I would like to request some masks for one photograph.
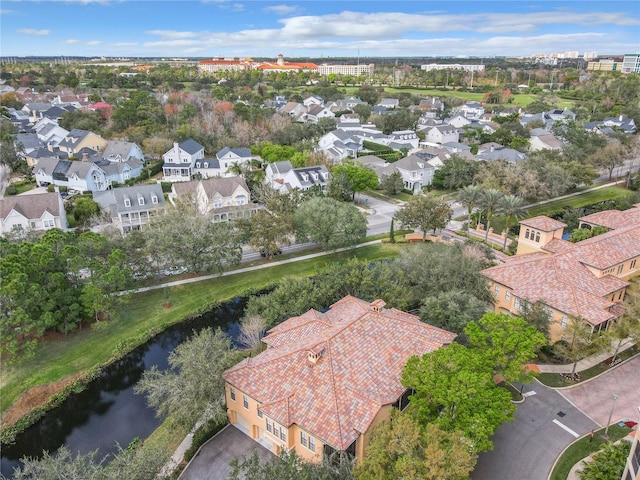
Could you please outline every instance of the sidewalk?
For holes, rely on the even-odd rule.
[[[615,342],[612,342],[612,349],[600,354],[577,361],[576,372],[580,372],[592,367],[604,361],[612,356],[615,349]],[[541,373],[556,373],[560,374],[565,373],[571,373],[573,370],[573,363],[566,365],[536,365],[540,372]],[[618,354],[632,347],[635,343],[629,341],[620,347]]]

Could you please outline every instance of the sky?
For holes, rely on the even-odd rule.
[[[254,0],[78,0],[20,1],[2,0],[0,4],[0,56],[207,57],[275,57],[281,52],[287,60],[302,57],[331,57],[476,56],[521,56],[568,51],[595,52],[600,55],[609,55],[640,52],[640,2],[579,0],[561,2],[548,0],[473,1],[385,0],[262,1]]]

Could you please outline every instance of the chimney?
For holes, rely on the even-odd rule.
[[[619,121],[622,122],[623,120],[623,115],[620,115],[619,117]]]
[[[377,299],[370,304],[372,311],[377,312],[381,312],[386,304],[386,302],[385,301],[381,299]]]
[[[88,160],[88,154],[87,152],[83,152],[82,157],[82,162],[87,162]]]
[[[493,144],[490,148],[490,152],[494,152],[494,147]]]

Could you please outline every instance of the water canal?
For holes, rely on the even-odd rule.
[[[45,416],[18,436],[14,444],[2,447],[0,469],[3,475],[11,478],[14,467],[21,465],[19,459],[25,456],[40,456],[45,449],[51,453],[64,444],[73,452],[86,453],[98,449],[98,458],[116,451],[118,444],[124,448],[136,437],[145,439],[162,423],[156,416],[154,410],[147,406],[144,396],[133,394],[133,388],[145,370],[156,364],[161,370],[168,367],[168,355],[176,346],[196,332],[206,327],[221,328],[234,339],[239,331],[239,320],[243,313],[247,299],[237,298],[200,317],[172,326],[106,369],[99,378],[92,382],[80,393],[72,394],[59,406],[47,412]]]

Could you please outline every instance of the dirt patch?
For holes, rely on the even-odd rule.
[[[27,414],[32,410],[37,407],[43,406],[51,396],[62,391],[69,384],[82,377],[84,374],[83,372],[75,375],[67,377],[56,382],[40,385],[33,387],[19,397],[11,406],[7,411],[3,413],[0,422],[3,427],[11,425]]]
[[[168,309],[173,307],[173,303],[169,302],[166,302],[162,304],[163,308]]]

